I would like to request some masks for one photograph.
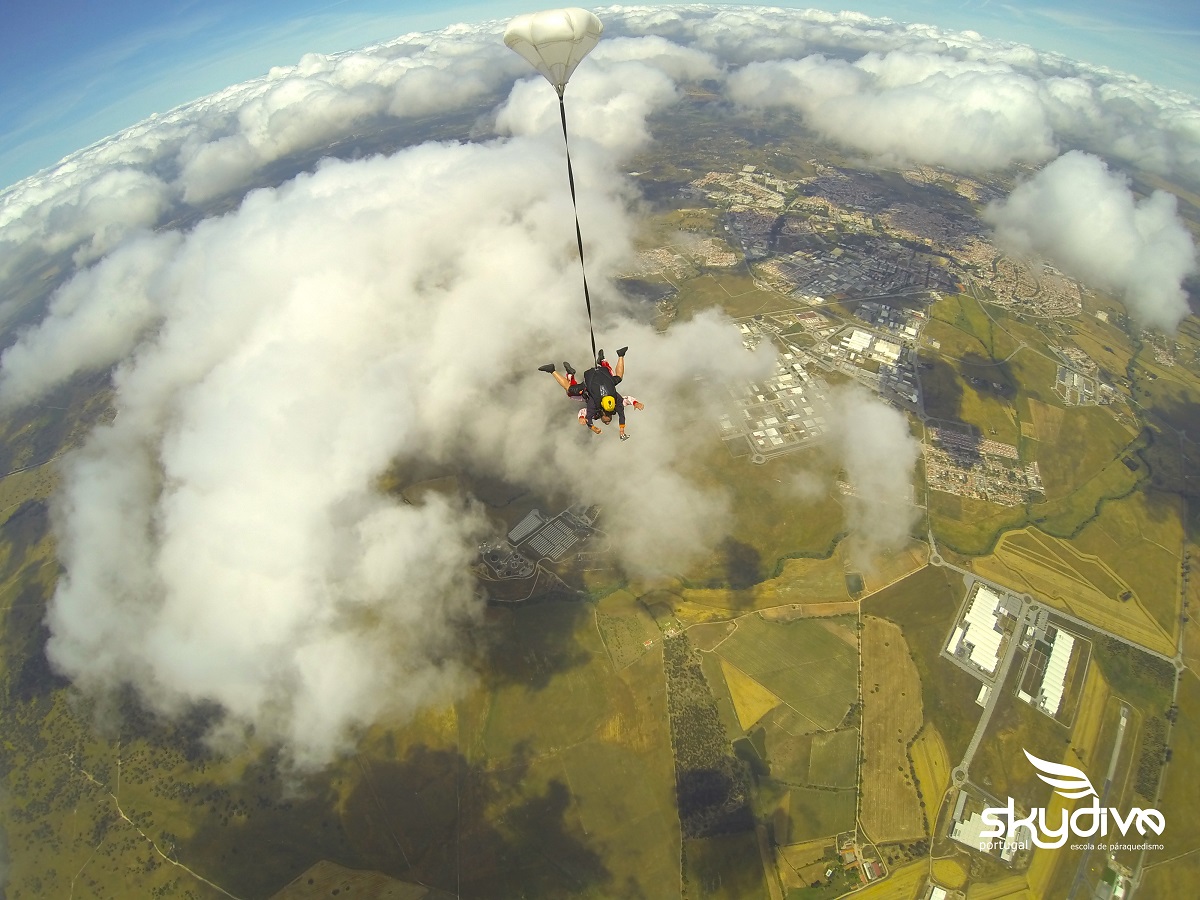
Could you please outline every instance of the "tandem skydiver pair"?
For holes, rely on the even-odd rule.
[[[609,425],[615,412],[619,421],[620,440],[627,440],[629,436],[626,432],[625,406],[632,406],[638,410],[644,409],[644,403],[631,396],[622,396],[617,390],[617,385],[623,380],[624,368],[624,358],[628,348],[624,346],[617,351],[618,360],[615,370],[604,357],[604,351],[600,350],[597,355],[596,366],[585,371],[582,384],[576,381],[576,370],[567,362],[562,363],[567,375],[557,373],[554,363],[546,363],[538,369],[550,373],[569,396],[585,404],[578,414],[579,421],[596,434],[602,433],[602,429],[594,423],[598,420]]]

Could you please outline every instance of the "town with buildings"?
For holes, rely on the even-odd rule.
[[[1039,467],[1036,461],[1021,465],[1017,446],[983,438],[977,429],[958,423],[940,423],[933,425],[927,422],[924,448],[925,476],[928,489],[992,502],[1002,506],[1019,506],[1044,493]]]

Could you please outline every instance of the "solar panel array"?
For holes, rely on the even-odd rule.
[[[557,561],[570,547],[577,543],[579,539],[576,533],[564,527],[556,521],[551,521],[528,541],[528,546],[541,556],[550,558]]]

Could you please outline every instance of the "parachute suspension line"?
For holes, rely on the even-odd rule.
[[[596,360],[597,352],[589,290],[586,278],[586,268],[584,260],[584,250],[579,220],[575,186],[567,135],[567,123],[563,93],[560,89],[559,94],[560,113],[566,149],[567,167],[572,200],[575,216],[575,223],[583,283],[584,296],[588,317],[588,324],[591,343],[592,361]]]

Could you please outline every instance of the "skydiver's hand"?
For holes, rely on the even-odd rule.
[[[633,405],[635,409],[640,410],[644,409],[644,403],[640,401],[634,401]]]
[[[594,433],[598,434],[602,434],[602,429],[597,426],[593,425],[589,427]]]

